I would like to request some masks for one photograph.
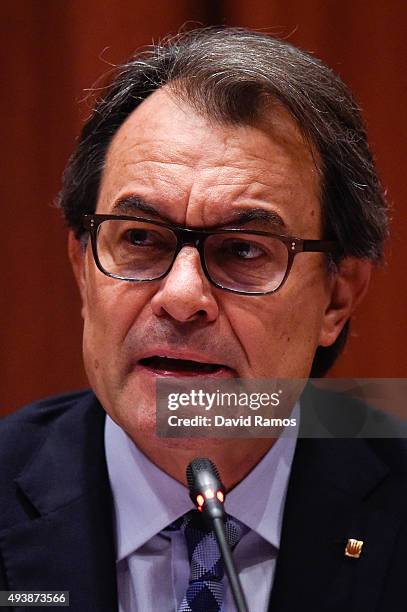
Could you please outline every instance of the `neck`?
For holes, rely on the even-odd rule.
[[[264,438],[236,439],[222,439],[188,440],[184,439],[170,442],[166,440],[163,447],[163,439],[156,438],[153,445],[143,440],[133,440],[141,451],[157,466],[182,484],[186,485],[186,467],[194,458],[203,457],[210,459],[217,466],[223,483],[228,491],[243,479],[256,465],[273,445],[276,439]]]

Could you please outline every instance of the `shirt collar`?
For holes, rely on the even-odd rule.
[[[143,454],[124,431],[107,415],[105,426],[105,449],[108,472],[115,507],[117,562],[123,559],[139,548],[173,521],[193,508],[187,488],[157,467]],[[297,421],[297,427],[292,429],[288,436],[281,435],[277,441],[250,473],[228,494],[225,504],[226,511],[247,525],[275,547],[279,547],[283,511],[287,486],[297,438],[299,415],[299,409],[296,405],[292,415]]]
[[[228,493],[225,503],[226,511],[244,523],[276,548],[279,549],[285,499],[298,435],[300,412],[298,402],[290,417],[295,420],[296,426],[284,430],[278,439],[262,459],[238,485]]]

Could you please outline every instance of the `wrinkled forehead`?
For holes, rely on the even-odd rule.
[[[298,123],[284,106],[270,95],[264,96],[261,103],[256,102],[256,110],[252,117],[244,121],[236,121],[233,117],[221,116],[212,116],[201,103],[198,111],[193,99],[189,102],[178,87],[173,89],[169,84],[158,89],[150,95],[134,110],[130,114],[119,128],[113,138],[109,147],[107,155],[114,154],[119,146],[127,141],[131,132],[136,136],[150,137],[152,142],[157,141],[164,131],[177,143],[178,135],[183,148],[187,146],[185,137],[187,128],[195,125],[204,124],[208,132],[208,139],[212,139],[212,131],[237,132],[251,128],[257,131],[257,136],[264,135],[294,153],[298,152],[301,158],[305,157],[319,168],[319,158],[316,148],[305,136]],[[190,121],[184,123],[186,117]],[[181,120],[181,124],[176,120]]]
[[[319,218],[320,182],[317,155],[290,114],[278,103],[268,99],[256,120],[248,124],[215,120],[198,112],[166,86],[153,93],[132,112],[116,133],[108,149],[102,178],[98,208],[104,207],[131,191],[154,192],[154,199],[178,203],[181,209],[188,202],[192,211],[206,200],[223,202],[223,208],[236,204],[244,198],[276,207],[284,205],[291,199],[312,200],[315,218]],[[199,220],[193,216],[191,223],[210,223],[213,219]],[[181,218],[172,220],[181,222]]]

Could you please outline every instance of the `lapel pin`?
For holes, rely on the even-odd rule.
[[[361,555],[362,549],[364,542],[360,540],[352,539],[348,539],[347,542],[344,552],[345,556],[358,559]]]

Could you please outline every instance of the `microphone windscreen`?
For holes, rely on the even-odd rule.
[[[216,478],[220,482],[221,482],[219,473],[217,468],[214,463],[210,460],[206,458],[196,458],[191,461],[187,467],[186,473],[188,486],[190,490],[195,488],[196,484],[196,479],[200,472],[204,471],[208,471],[212,473]]]

